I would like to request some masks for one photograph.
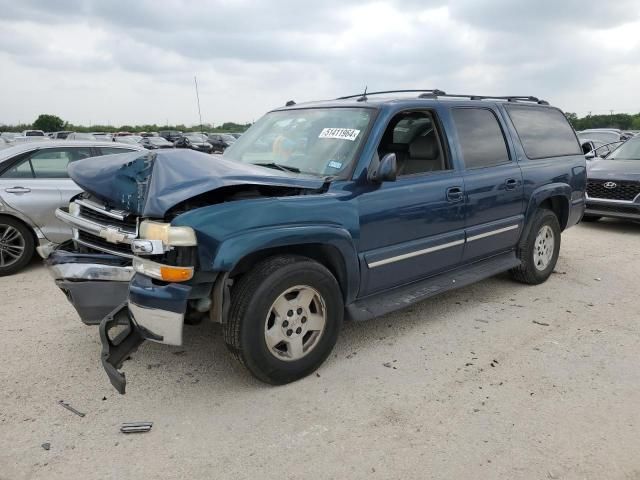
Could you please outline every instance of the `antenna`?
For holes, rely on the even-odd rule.
[[[368,86],[365,86],[364,92],[362,96],[356,100],[359,102],[362,102],[367,101],[367,90]]]
[[[201,115],[201,111],[199,97],[197,79],[197,78],[194,74],[194,79],[195,87],[197,102],[199,116],[200,126],[200,133],[203,133],[202,119]]]

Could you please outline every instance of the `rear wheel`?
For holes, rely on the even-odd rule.
[[[601,216],[591,215],[584,215],[581,221],[586,222],[596,222],[602,218]]]
[[[8,217],[0,217],[0,276],[4,276],[13,274],[25,267],[30,261],[33,256],[35,246],[33,236],[30,230],[21,222]]]
[[[324,361],[334,347],[343,319],[344,308],[341,292],[337,282],[329,270],[320,264],[305,257],[290,256],[268,258],[241,277],[232,290],[229,317],[224,327],[225,342],[236,358],[257,378],[270,384],[285,384],[301,378],[315,371]]]
[[[518,249],[518,256],[522,262],[520,266],[509,271],[513,278],[518,281],[529,284],[540,284],[547,280],[555,267],[559,254],[561,239],[561,229],[556,215],[548,209],[542,209],[537,211],[532,222],[532,226],[527,237]]]

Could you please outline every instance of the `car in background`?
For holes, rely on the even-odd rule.
[[[629,140],[630,136],[625,134],[618,129],[599,128],[597,129],[588,129],[576,132],[580,141],[583,139],[589,139],[596,140],[600,141],[604,143],[609,143]]]
[[[113,141],[113,137],[111,133],[105,132],[90,132],[94,137],[96,140],[103,141]]]
[[[238,132],[235,132],[231,133],[227,133],[232,136],[236,139],[241,138],[239,137],[243,134]]]
[[[112,141],[117,142],[119,142],[120,141],[122,137],[124,137],[132,135],[130,132],[126,132],[122,131],[121,132],[117,132],[112,135]]]
[[[48,136],[52,139],[57,139],[61,140],[66,139],[69,134],[74,133],[71,131],[60,131],[56,132],[53,132]]]
[[[68,205],[69,199],[82,190],[67,176],[67,166],[75,161],[83,158],[145,150],[138,146],[89,141],[50,140],[49,142],[30,142],[13,146],[0,150],[0,276],[10,275],[18,271],[29,263],[38,245],[51,247],[71,238],[71,229],[55,217],[54,212],[56,208]]]
[[[29,137],[44,137],[46,136],[43,130],[25,130],[22,132],[22,136]]]
[[[163,130],[159,132],[159,135],[169,141],[174,143],[183,135],[181,131],[173,130]]]
[[[586,208],[583,221],[596,221],[603,217],[610,217],[635,220],[640,220],[640,136],[636,136],[625,142],[612,152],[605,158],[598,158],[587,163],[587,179]]]
[[[222,133],[207,133],[209,143],[213,146],[213,150],[217,152],[223,152],[236,141],[236,138],[230,134]]]
[[[97,140],[95,136],[89,133],[77,132],[72,132],[67,135],[66,140]]]
[[[581,147],[584,153],[587,160],[590,160],[599,157],[604,158],[608,155],[625,141],[618,141],[610,143],[605,143],[601,141],[591,139],[581,138],[580,141]]]
[[[206,153],[211,153],[215,150],[211,143],[209,143],[207,135],[200,133],[186,133],[183,135],[174,142],[174,146],[177,148],[187,148],[198,151]]]
[[[141,136],[145,138],[150,137],[158,137],[160,136],[158,132],[141,132],[140,135]]]
[[[3,132],[0,134],[0,138],[4,139],[8,143],[12,141],[15,137],[19,136],[19,134],[14,132]]]
[[[126,136],[118,137],[117,141],[120,143],[131,144],[139,144],[139,142],[144,138],[138,135],[128,135]]]
[[[12,138],[11,143],[13,144],[26,143],[30,143],[47,142],[51,140],[48,136],[29,136],[19,135]]]
[[[149,150],[161,149],[168,148],[174,148],[174,143],[170,142],[162,137],[156,137],[153,136],[149,137],[143,137],[139,142],[140,145]]]

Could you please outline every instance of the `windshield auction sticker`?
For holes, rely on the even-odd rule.
[[[319,134],[318,138],[339,139],[355,141],[361,130],[354,129],[342,128],[324,128]]]

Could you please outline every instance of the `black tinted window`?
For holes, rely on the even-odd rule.
[[[119,154],[131,152],[136,150],[127,149],[123,148],[105,147],[101,147],[100,150],[101,148],[102,155]]]
[[[526,155],[531,159],[545,158],[556,156],[581,154],[581,148],[571,127],[562,112],[554,108],[515,106],[507,106],[506,108],[521,141]]]
[[[503,133],[493,112],[487,109],[467,108],[453,109],[453,117],[462,151],[463,160],[466,168],[480,168],[509,162],[509,156]]]

